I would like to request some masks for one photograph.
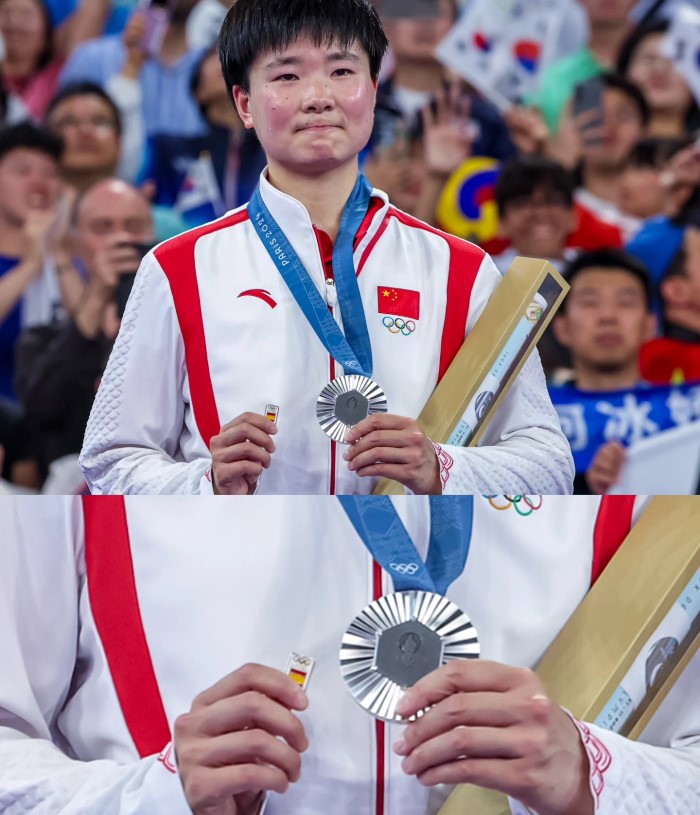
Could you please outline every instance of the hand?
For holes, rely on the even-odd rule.
[[[351,445],[344,455],[350,470],[363,477],[370,476],[385,477],[399,482],[417,494],[441,494],[440,466],[434,446],[416,422],[411,419],[390,414],[375,414],[359,422],[348,435],[347,441]]]
[[[248,412],[239,416],[222,428],[219,434],[211,439],[212,471],[215,494],[248,495],[253,493],[262,474],[271,464],[271,457],[275,450],[275,446],[271,436],[278,432],[277,426],[262,415]]]
[[[580,141],[581,148],[590,148],[599,147],[603,144],[605,137],[605,123],[603,117],[604,115],[602,109],[596,108],[572,116],[572,123],[574,130]]]
[[[111,298],[118,284],[119,277],[124,274],[134,273],[138,270],[142,258],[140,253],[133,245],[124,242],[122,238],[115,238],[105,248],[96,252],[93,267],[94,273],[91,277],[91,284],[103,292],[106,297]]]
[[[660,178],[666,196],[665,207],[666,214],[672,217],[678,216],[689,199],[696,187],[700,186],[700,147],[695,143],[673,155],[666,164]]]
[[[61,217],[56,206],[37,206],[29,210],[25,219],[23,230],[26,248],[25,252],[27,257],[42,264],[47,255],[51,253],[51,249],[53,242],[53,233],[57,223]]]
[[[437,94],[435,102],[435,112],[430,104],[421,109],[424,131],[423,141],[426,165],[429,173],[445,178],[449,177],[471,156],[475,133],[470,121],[471,100],[461,92],[458,84],[454,83]]]
[[[307,696],[294,681],[279,671],[259,665],[248,664],[227,676],[195,698],[190,712],[178,718],[174,726],[174,744],[180,778],[189,805],[195,815],[254,815],[258,810],[262,795],[269,790],[282,794],[300,777],[301,755],[309,745],[302,723],[291,711],[307,709]]]
[[[402,138],[390,146],[377,148],[368,159],[364,168],[364,173],[373,186],[386,192],[392,200],[413,184],[414,176],[408,145]]]
[[[543,116],[538,109],[519,106],[515,106],[504,113],[504,120],[509,130],[510,136],[519,153],[526,155],[542,155],[545,151],[549,135],[547,126]]]
[[[627,456],[625,448],[617,440],[605,444],[598,450],[585,476],[586,481],[594,494],[602,495],[618,482],[623,467],[626,461]]]
[[[146,20],[143,11],[136,11],[130,17],[124,29],[122,37],[126,53],[125,62],[121,73],[125,76],[134,79],[138,78],[142,68],[149,56],[143,47],[143,42],[146,32]]]
[[[403,757],[403,770],[426,786],[467,783],[495,790],[510,796],[543,815],[593,815],[594,804],[589,785],[588,759],[577,729],[567,714],[547,698],[539,678],[531,671],[482,660],[470,661],[453,661],[430,674],[408,690],[396,711],[405,719],[430,706],[430,711],[407,726],[393,750]]]

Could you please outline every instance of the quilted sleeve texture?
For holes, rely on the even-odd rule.
[[[189,397],[184,347],[168,281],[154,257],[148,254],[139,270],[117,339],[94,403],[87,427],[80,459],[80,463],[91,492],[99,494],[149,494],[168,493],[193,494],[202,491],[211,493],[211,486],[206,477],[210,464],[208,452],[201,442],[201,456],[185,463],[180,449],[181,440],[188,435],[192,444],[196,444],[196,434],[185,426],[185,400]]]

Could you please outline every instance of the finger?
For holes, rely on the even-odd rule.
[[[408,690],[397,707],[398,716],[409,718],[425,708],[432,706],[455,693],[480,691],[504,693],[517,687],[533,684],[534,673],[525,669],[517,668],[486,660],[454,660],[427,675]]]
[[[353,444],[365,435],[377,430],[402,430],[414,425],[418,427],[414,420],[388,413],[378,413],[367,417],[353,427],[347,437],[347,443]]]
[[[263,415],[251,412],[245,412],[232,420],[221,428],[222,431],[238,425],[243,424],[256,427],[264,431],[269,434],[274,435],[278,430],[277,426]]]
[[[521,734],[524,728],[473,728],[460,726],[421,744],[402,760],[402,770],[409,775],[418,775],[432,768],[465,758],[502,758],[509,759],[523,757],[522,746],[523,740]]]
[[[420,452],[411,448],[378,447],[367,451],[359,455],[348,463],[348,469],[351,471],[359,471],[368,467],[387,464],[399,466],[416,468],[420,466],[421,462]]]
[[[291,747],[285,742],[263,729],[254,728],[211,738],[206,741],[206,753],[201,760],[204,765],[212,767],[261,762],[280,769],[292,783],[300,778],[301,760],[299,751]]]
[[[383,430],[373,431],[362,437],[348,448],[344,454],[345,460],[350,461],[367,452],[381,448],[419,448],[423,446],[424,435],[421,431],[411,432],[409,428],[399,430]]]
[[[518,759],[511,760],[480,758],[467,758],[432,768],[417,776],[417,780],[424,786],[436,786],[442,784],[451,784],[468,783],[507,794],[517,798],[521,797],[519,792],[526,789],[525,783],[518,780],[525,774],[525,761]]]
[[[248,441],[244,441],[228,447],[214,450],[212,447],[212,457],[215,464],[220,465],[225,464],[248,463],[253,463],[260,464],[265,469],[269,468],[271,463],[271,454],[261,446],[253,442]]]
[[[211,450],[223,450],[249,442],[271,454],[276,450],[275,445],[269,433],[255,425],[247,423],[246,423],[223,429],[218,436],[213,437],[211,441]],[[269,420],[265,419],[268,425],[274,426]]]
[[[209,705],[219,700],[235,696],[248,691],[256,691],[272,699],[276,700],[286,707],[293,710],[304,710],[308,704],[307,696],[297,683],[284,673],[274,668],[253,663],[249,663],[224,677],[208,689],[198,695],[193,704],[193,708]]]
[[[408,755],[420,744],[429,740],[458,726],[479,727],[506,727],[514,725],[522,720],[524,713],[519,702],[509,694],[484,692],[456,693],[433,707],[424,715],[408,725],[394,745],[394,752],[403,756]]]
[[[208,807],[214,807],[222,801],[237,795],[251,791],[275,792],[281,794],[285,793],[289,787],[289,779],[280,769],[263,764],[243,764],[235,766],[214,768],[199,768],[192,778],[183,778],[184,791],[189,805],[193,812],[200,811]]]

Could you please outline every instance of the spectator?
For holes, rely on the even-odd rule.
[[[58,167],[63,146],[57,137],[29,122],[0,131],[0,396],[13,397],[14,348],[21,326],[49,323],[61,316],[65,307],[69,312],[82,294],[82,285],[72,263],[65,241],[66,217],[66,201],[61,201],[61,184]]]
[[[628,238],[636,232],[640,224],[638,219],[625,215],[621,210],[621,184],[632,152],[637,143],[644,138],[649,120],[649,110],[646,102],[638,88],[626,80],[611,74],[605,74],[600,77],[604,87],[601,110],[583,114],[581,118],[599,117],[600,125],[579,122],[581,185],[576,193],[576,199],[581,208],[617,227]]]
[[[667,170],[668,163],[672,157],[688,146],[689,140],[678,138],[648,138],[638,143],[632,151],[620,182],[620,209],[624,214],[643,221],[653,217],[660,216],[668,211],[669,203],[669,188]]]
[[[574,91],[576,85],[613,68],[617,61],[620,50],[631,29],[630,12],[636,4],[636,0],[580,0],[587,12],[590,26],[590,35],[588,44],[572,55],[556,63],[544,74],[539,91],[530,101],[542,111],[551,134],[557,133],[561,116]]]
[[[658,138],[682,138],[700,127],[700,111],[685,80],[675,67],[671,58],[662,52],[662,43],[670,25],[669,20],[656,20],[643,25],[634,31],[621,49],[617,69],[620,74],[638,86],[644,95],[650,110],[649,135]]]
[[[2,63],[3,80],[6,90],[18,97],[35,120],[40,121],[43,117],[49,102],[54,93],[64,62],[63,58],[54,54],[53,41],[53,27],[49,13],[42,0],[0,0],[0,31],[5,47]]]
[[[666,383],[677,381],[700,381],[700,228],[694,224],[685,228],[681,246],[671,263],[660,285],[664,319],[663,336],[652,340],[643,347],[641,361],[643,373],[651,382]]]
[[[512,160],[504,167],[496,185],[495,193],[499,214],[501,235],[510,242],[510,248],[494,259],[501,272],[506,273],[517,255],[548,259],[560,270],[566,259],[571,259],[571,252],[566,249],[567,239],[574,229],[576,220],[573,197],[574,185],[571,175],[564,167],[547,158],[524,157]]]
[[[73,236],[76,255],[87,275],[85,294],[66,323],[25,330],[20,337],[17,358],[17,385],[26,420],[39,443],[42,478],[46,476],[50,463],[62,457],[75,453],[75,469],[85,427],[100,378],[119,328],[124,299],[143,255],[153,240],[153,225],[148,202],[137,189],[120,180],[109,179],[100,181],[82,193],[74,210]]]
[[[558,339],[571,353],[573,378],[566,386],[584,392],[605,392],[635,388],[643,382],[640,372],[640,348],[654,333],[655,321],[651,311],[651,286],[647,269],[636,259],[621,250],[603,250],[579,255],[565,270],[565,276],[572,288],[554,321],[554,330]],[[605,493],[617,480],[625,460],[624,449],[619,442],[608,442],[597,451],[587,472],[577,473],[574,483],[574,493]]]
[[[61,137],[65,145],[61,161],[61,170],[66,183],[78,193],[82,193],[98,181],[114,177],[120,165],[122,128],[119,111],[109,95],[98,85],[88,82],[79,82],[63,87],[52,101],[47,114],[47,125],[56,135]],[[160,241],[181,233],[188,227],[176,214],[166,207],[153,206],[153,217],[156,224],[156,237]]]
[[[201,51],[189,49],[186,28],[187,18],[197,0],[178,0],[169,6],[170,18],[160,47],[146,57],[138,78],[141,92],[143,117],[147,137],[163,136],[197,136],[205,132],[206,126],[191,93],[192,73],[201,56]],[[110,35],[84,43],[73,52],[60,78],[63,86],[79,80],[93,81],[104,87],[121,71],[127,57],[127,49],[121,35]]]

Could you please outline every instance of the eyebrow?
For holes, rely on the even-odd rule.
[[[264,70],[273,70],[282,67],[299,65],[302,61],[301,57],[291,55],[276,57],[264,66]],[[329,54],[326,61],[331,62],[346,61],[361,62],[360,57],[355,53],[348,51],[340,51]]]

